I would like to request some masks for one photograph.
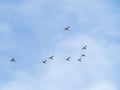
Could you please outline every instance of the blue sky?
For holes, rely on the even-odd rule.
[[[120,18],[120,5],[119,7],[120,2],[117,0],[59,0],[61,1],[53,0],[0,0],[0,61],[0,90],[41,90],[68,90],[66,89],[73,90],[120,90],[120,77],[119,69],[120,47],[119,48],[120,41],[120,32],[119,28],[120,28],[119,24]],[[51,55],[55,55],[55,61],[50,61],[45,65],[40,62],[46,59]],[[87,54],[82,63],[77,62],[78,57],[83,53]],[[87,51],[83,52],[81,50],[81,46],[88,45]],[[15,57],[16,61],[14,64],[9,62],[12,57]],[[72,58],[71,62],[66,62],[65,58],[69,56]],[[70,25],[70,31],[66,32],[63,28]]]

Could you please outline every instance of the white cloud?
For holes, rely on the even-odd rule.
[[[112,81],[113,77],[109,74],[113,73],[112,68],[114,68],[112,59],[114,59],[109,57],[115,53],[114,49],[118,48],[116,47],[114,48],[115,44],[111,44],[107,41],[105,40],[106,38],[105,34],[106,35],[111,35],[118,34],[113,30],[117,31],[116,25],[115,24],[113,12],[109,8],[110,6],[106,4],[106,2],[97,1],[93,0],[92,1],[86,0],[80,0],[82,1],[74,0],[62,0],[61,2],[62,6],[60,7],[63,13],[62,17],[61,15],[56,17],[54,21],[53,19],[54,22],[63,20],[63,22],[70,22],[65,19],[64,21],[64,15],[69,14],[73,14],[76,16],[78,25],[79,30],[76,35],[74,34],[69,34],[72,36],[64,36],[67,34],[61,33],[62,35],[60,37],[62,40],[55,45],[53,53],[55,54],[55,61],[52,61],[45,65],[40,64],[36,63],[33,65],[35,65],[31,71],[22,70],[23,68],[19,70],[13,70],[10,72],[13,76],[13,79],[9,81],[4,83],[0,86],[0,90],[40,90],[38,89],[45,90],[67,90],[65,89],[74,90],[81,90],[79,89],[86,90],[117,90],[117,86],[115,86],[115,82]],[[14,25],[9,24],[9,20],[13,19],[14,13],[17,18],[16,19],[20,16],[21,21],[26,25],[24,26],[34,25],[29,27],[34,28],[35,26],[39,27],[35,32],[37,31],[37,33],[41,33],[40,29],[39,25],[39,15],[43,12],[38,13],[38,7],[40,10],[39,3],[41,7],[44,1],[40,1],[36,0],[37,1],[30,0],[32,1],[24,1],[19,4],[11,6],[10,10],[14,11],[11,15],[7,10],[3,13],[9,13],[8,17],[8,21],[5,21],[8,23],[3,24],[2,30],[0,30],[3,33],[8,32],[8,36],[9,35],[13,36],[14,34],[12,30],[10,29],[14,27]],[[81,63],[76,60],[80,57],[81,53],[82,55],[81,47],[85,45],[88,45],[87,51],[83,51],[86,55],[86,56]],[[70,55],[72,59],[70,62],[66,62],[64,59],[69,56]],[[102,33],[101,38],[97,38],[97,36]],[[86,31],[86,33],[81,33],[82,29]],[[49,25],[53,21],[49,21],[49,24],[47,22],[47,25]],[[113,53],[110,53],[110,52],[112,48]],[[55,25],[50,25],[51,27]],[[15,39],[15,43],[16,41],[18,39]],[[33,51],[31,54],[34,53]],[[8,5],[3,6],[4,7]],[[30,21],[31,23],[28,22]],[[28,69],[27,65],[26,66]]]
[[[90,87],[86,90],[118,90],[115,85],[111,82],[111,83],[104,81],[105,82],[100,82],[96,84],[93,85],[93,87]]]
[[[13,81],[11,82],[9,82],[2,87],[1,90],[17,90],[21,89],[24,90],[28,89],[31,90],[36,89],[36,90],[40,89],[47,90],[55,90],[57,87],[57,90],[67,90],[65,89],[73,90],[77,90],[81,89],[86,90],[97,90],[101,89],[106,90],[117,90],[117,88],[112,81],[111,78],[113,78],[110,74],[113,67],[112,62],[112,61],[109,57],[107,49],[110,49],[110,47],[105,48],[100,44],[103,42],[98,41],[95,39],[91,37],[85,36],[83,35],[82,37],[77,36],[73,38],[67,40],[63,40],[60,44],[58,42],[58,47],[56,48],[59,48],[63,50],[65,48],[72,49],[75,47],[76,47],[76,51],[73,53],[65,51],[66,50],[62,51],[58,49],[53,53],[56,53],[55,61],[52,61],[45,65],[41,67],[41,64],[37,64],[38,66],[34,65],[36,66],[32,69],[35,71],[35,74],[28,73],[23,71],[18,71],[15,73],[14,74],[15,77]],[[81,46],[79,47],[77,43],[79,41],[81,41],[81,39],[88,41],[87,43],[88,47],[86,52],[87,56],[88,57],[84,58],[82,63],[81,63],[76,60],[79,56],[81,51]],[[65,52],[67,52],[67,55],[72,55],[72,60],[69,62],[64,61],[66,54],[62,53]],[[105,45],[109,46],[107,42]],[[68,44],[67,42],[68,40]]]

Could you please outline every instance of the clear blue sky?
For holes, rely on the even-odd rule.
[[[119,23],[120,19],[120,1],[116,0],[55,0],[0,0],[0,90],[119,90],[120,88],[120,75],[119,71],[120,47],[120,27]],[[55,59],[51,62],[50,59],[46,65],[40,63],[51,55],[55,55]],[[77,60],[83,52],[87,55],[81,63],[77,61]],[[81,46],[88,45],[87,51],[81,52]],[[71,61],[66,63],[65,58],[71,55]],[[15,56],[16,62],[11,64],[10,59]],[[64,31],[64,27],[70,26],[70,31]]]

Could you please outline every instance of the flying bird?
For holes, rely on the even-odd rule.
[[[82,58],[79,58],[78,61],[82,62]]]
[[[42,61],[42,63],[46,64],[47,60],[43,60],[45,61]]]
[[[15,58],[13,58],[9,61],[11,62],[15,62]]]
[[[82,54],[81,57],[86,57],[85,54]]]
[[[49,59],[53,60],[54,55],[53,54],[50,58],[49,56]]]
[[[64,30],[68,31],[70,27],[68,26],[69,27],[65,27]]]
[[[87,46],[87,45],[83,47],[82,46],[82,50],[86,50]]]
[[[70,58],[70,56],[65,60],[70,61],[71,56]]]

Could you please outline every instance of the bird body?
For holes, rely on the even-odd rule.
[[[15,58],[13,58],[9,61],[11,62],[15,62]]]
[[[82,60],[82,58],[80,58],[77,60],[81,62]]]
[[[81,57],[86,57],[85,54],[82,54]]]
[[[70,61],[70,56],[65,60]]]
[[[87,46],[87,45],[83,47],[82,46],[82,50],[86,50]]]
[[[69,27],[65,27],[64,30],[68,31],[70,27],[68,26]]]
[[[46,64],[47,60],[43,60],[45,61],[42,61],[42,63]]]
[[[53,56],[54,58],[53,54],[50,58],[49,56],[49,59],[53,60]]]

